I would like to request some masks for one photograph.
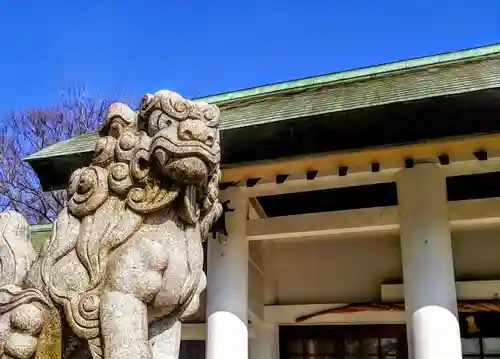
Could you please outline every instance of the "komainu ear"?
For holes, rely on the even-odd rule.
[[[111,136],[117,139],[128,129],[130,129],[134,132],[137,131],[137,115],[135,111],[125,104],[117,102],[110,105],[107,114],[106,119],[100,127],[98,131],[101,136]]]

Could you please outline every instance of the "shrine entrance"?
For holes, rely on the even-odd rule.
[[[385,324],[383,325],[334,325],[280,326],[280,359],[408,359],[406,324]],[[462,353],[463,359],[489,359],[500,358],[500,312],[486,311],[473,313],[463,313],[459,316],[460,322]]]
[[[395,325],[344,325],[330,326],[326,325],[314,326],[286,326],[280,327],[280,359],[287,359],[402,359],[407,359],[407,346],[406,329],[404,323]]]

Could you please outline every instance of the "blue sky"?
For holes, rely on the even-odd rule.
[[[174,89],[189,97],[213,94],[259,85],[454,50],[500,42],[500,0],[465,1],[423,0],[402,1],[390,0],[304,0],[176,1],[172,0],[152,1],[101,0],[69,1],[26,1],[2,0],[0,7],[0,116],[12,109],[49,105],[55,102],[63,88],[74,85],[86,85],[93,95],[108,97],[124,96],[134,98],[162,88]]]

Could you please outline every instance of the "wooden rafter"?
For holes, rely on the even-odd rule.
[[[375,169],[381,166],[410,166],[416,161],[423,159],[429,159],[441,162],[446,159],[448,163],[453,163],[453,158],[474,154],[478,161],[487,160],[489,151],[500,151],[500,134],[491,134],[464,138],[433,141],[408,145],[362,150],[350,152],[335,153],[311,156],[304,156],[296,158],[236,166],[222,169],[222,182],[238,182],[245,181],[254,185],[262,178],[278,178],[282,179],[284,175],[339,169],[339,175],[348,175],[349,167],[370,166]]]

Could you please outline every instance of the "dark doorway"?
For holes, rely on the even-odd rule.
[[[200,359],[205,358],[205,340],[182,340],[181,343],[179,357],[181,359]]]
[[[280,326],[280,359],[407,359],[407,342],[405,325],[340,325],[336,326]]]

